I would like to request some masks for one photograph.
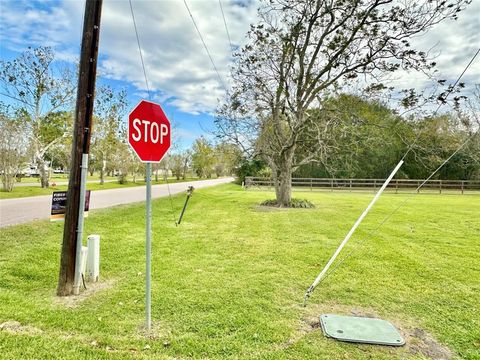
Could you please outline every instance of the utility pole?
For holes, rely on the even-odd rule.
[[[57,290],[57,296],[67,296],[72,294],[74,285],[77,247],[81,244],[81,236],[78,240],[78,233],[83,234],[83,214],[84,208],[80,209],[81,203],[84,203],[85,179],[82,180],[82,173],[88,165],[88,156],[90,144],[96,75],[100,26],[101,10],[103,0],[86,0],[78,82],[72,150],[72,159],[69,180],[63,238],[59,278]]]

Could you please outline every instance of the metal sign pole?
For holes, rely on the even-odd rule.
[[[146,326],[149,331],[151,328],[151,162],[147,162],[146,165]]]
[[[77,231],[76,247],[75,268],[74,282],[73,291],[74,295],[78,295],[80,291],[80,287],[82,276],[82,268],[80,260],[83,243],[84,217],[84,212],[86,196],[86,182],[88,167],[88,154],[82,154],[81,175],[80,194],[79,209]]]

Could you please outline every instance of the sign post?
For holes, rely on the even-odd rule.
[[[146,163],[146,325],[147,329],[151,329],[151,164],[160,162],[170,147],[171,139],[170,123],[159,104],[143,100],[132,110],[129,116],[128,123],[128,142],[141,161]]]
[[[146,325],[147,329],[151,329],[151,162],[146,163]]]

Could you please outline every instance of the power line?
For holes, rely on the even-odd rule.
[[[455,88],[458,83],[475,59],[479,53],[480,51],[480,47],[479,47],[474,55],[464,69],[453,85],[449,90],[446,95],[444,99],[446,100],[446,99],[451,93]],[[444,103],[440,103],[436,110],[435,109],[434,115],[437,113],[440,108]]]
[[[202,42],[208,56],[216,73],[221,84],[227,93],[229,91],[228,90],[223,81],[215,64],[202,35],[198,27],[190,10],[186,1],[187,0],[183,0],[185,6],[190,16],[196,30]]]
[[[227,36],[229,41],[230,47],[231,52],[233,52],[233,48],[234,49],[232,44],[228,28],[222,5],[221,0],[218,0],[219,2],[220,7],[223,19],[226,32]]]
[[[129,0],[130,8],[134,27],[140,56],[143,72],[146,86],[148,94],[150,100],[152,100],[152,96],[150,90],[147,75],[144,61],[142,53],[141,45],[137,28],[133,9],[132,2],[133,1]],[[168,182],[167,175],[165,178],[169,195],[170,204],[172,217],[173,217],[173,220],[176,224],[175,214],[173,206],[172,196],[169,183]]]
[[[453,85],[448,91],[443,99],[445,101],[450,94],[452,93],[456,86],[459,82],[468,69],[475,59],[479,53],[480,52],[480,48],[478,48],[476,52],[470,60],[459,76],[456,80]],[[421,132],[419,131],[414,141],[409,147],[404,155],[401,160],[404,160],[418,140],[419,136],[420,136]],[[441,102],[438,106],[436,110],[434,112],[432,116],[433,117],[435,116],[440,108],[445,102]]]
[[[144,77],[147,90],[149,97],[150,100],[152,100],[151,94],[147,77],[142,51],[140,43],[139,35],[137,29],[134,13],[131,0],[129,0],[129,3],[135,31],[140,57],[143,70]]]

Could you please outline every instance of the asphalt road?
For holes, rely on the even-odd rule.
[[[46,219],[50,218],[51,195],[41,196],[13,199],[6,199],[0,200],[0,227],[24,223],[39,219]],[[92,191],[90,201],[90,210],[110,207],[118,205],[145,201],[145,186],[138,186],[128,188]],[[222,178],[220,179],[190,181],[170,184],[170,193],[175,194],[185,192],[189,184],[197,188],[202,188],[232,182],[234,178]],[[154,185],[152,188],[152,198],[156,198],[168,196],[168,190],[167,185]]]

